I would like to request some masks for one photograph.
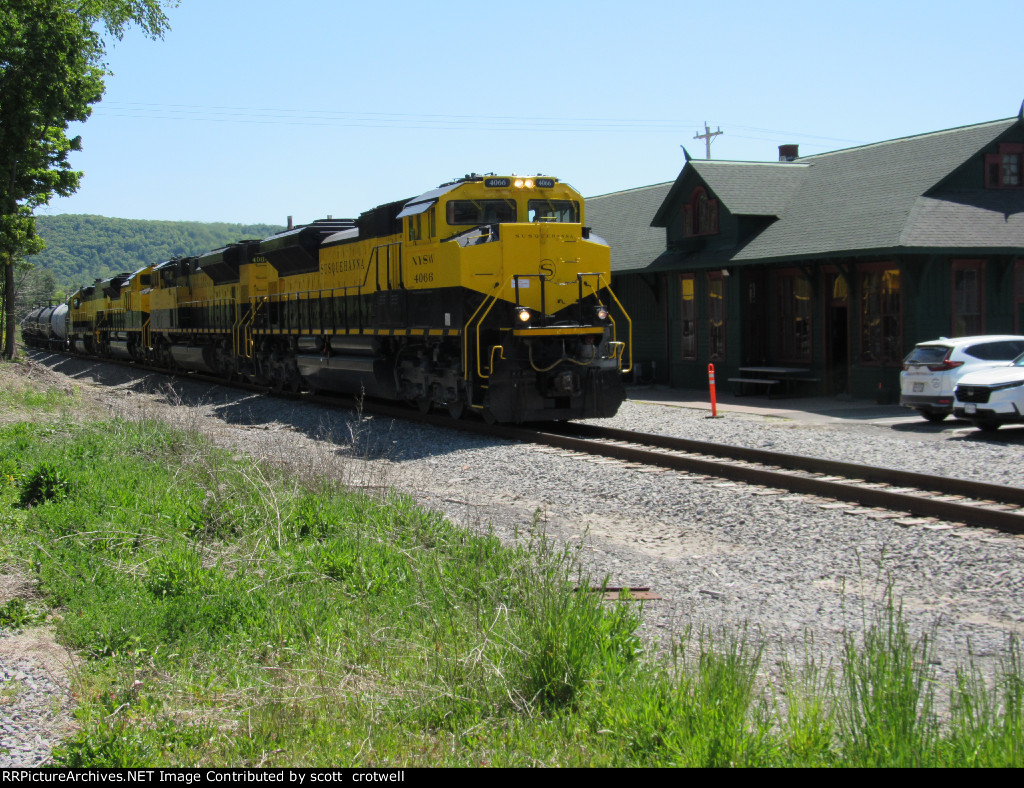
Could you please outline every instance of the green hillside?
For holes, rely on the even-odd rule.
[[[47,244],[46,250],[28,259],[32,264],[52,272],[59,287],[70,291],[78,287],[120,272],[132,272],[150,264],[159,263],[174,257],[200,254],[239,240],[264,238],[283,229],[282,226],[121,219],[90,215],[65,214],[37,217],[37,231]]]

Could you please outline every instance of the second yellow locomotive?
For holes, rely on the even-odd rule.
[[[584,203],[577,191],[551,177],[470,175],[415,197],[379,206],[352,220],[322,220],[260,240],[242,241],[197,257],[172,260],[94,285],[72,296],[68,340],[81,352],[147,359],[159,365],[250,378],[282,390],[323,389],[414,402],[423,410],[441,406],[457,417],[472,409],[489,421],[514,422],[613,416],[625,396],[621,378],[631,364],[631,324],[611,290],[609,246],[584,225]]]

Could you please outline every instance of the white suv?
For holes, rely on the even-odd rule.
[[[904,361],[901,376],[901,405],[918,410],[925,419],[932,422],[940,422],[953,412],[956,406],[955,389],[957,382],[965,375],[976,370],[1007,366],[1010,362],[1024,352],[1024,336],[1012,335],[989,335],[936,340],[917,344]]]
[[[957,402],[954,409],[957,417],[970,420],[974,426],[986,431],[997,430],[1002,423],[1024,422],[1024,355],[1020,355],[1011,365],[969,373],[961,378],[956,388]]]

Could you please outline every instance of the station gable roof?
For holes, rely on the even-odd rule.
[[[971,252],[997,249],[1024,250],[1024,189],[984,189],[982,167],[985,151],[1001,140],[1024,141],[1024,120],[1018,117],[897,139],[801,158],[793,162],[737,162],[691,159],[665,193],[665,199],[650,215],[654,227],[668,227],[677,208],[686,201],[695,185],[704,185],[720,203],[723,210],[736,217],[755,217],[752,233],[723,248],[665,249],[642,262],[638,254],[618,252],[618,259],[630,269],[662,270],[687,265],[780,261],[865,253],[933,249],[953,249]],[[617,209],[627,212],[622,202],[643,189],[618,193]]]

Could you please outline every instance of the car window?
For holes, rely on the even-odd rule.
[[[1016,340],[1002,340],[1004,341],[985,342],[970,346],[964,350],[966,354],[978,359],[988,361],[1009,361],[1015,358],[1024,351],[1024,341]]]
[[[951,348],[944,346],[916,346],[905,359],[905,363],[920,364],[936,364],[940,363],[945,359]]]

